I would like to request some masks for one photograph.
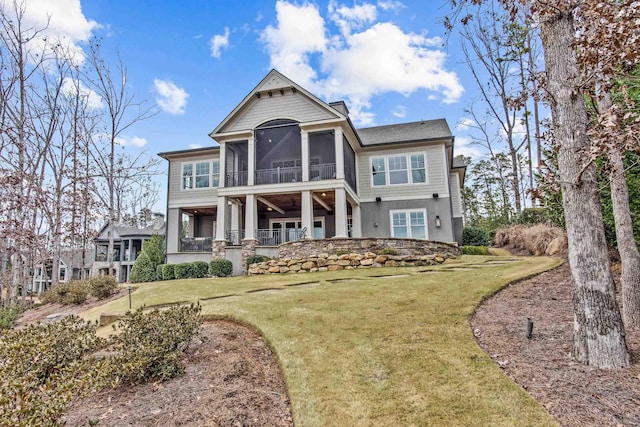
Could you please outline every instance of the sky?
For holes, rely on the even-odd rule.
[[[27,18],[36,24],[49,21],[48,33],[69,40],[77,50],[80,62],[90,37],[103,39],[101,50],[106,62],[115,65],[119,55],[127,69],[127,81],[137,100],[157,105],[158,114],[127,129],[120,142],[131,152],[144,151],[148,154],[217,145],[208,135],[273,68],[327,102],[345,100],[356,128],[442,118],[446,118],[455,136],[455,153],[478,158],[482,151],[471,144],[464,112],[474,95],[475,89],[455,34],[447,38],[442,20],[451,11],[446,0],[385,0],[353,1],[247,0],[237,1],[205,0],[174,1],[154,0],[27,0]],[[161,195],[166,187],[166,176],[162,176]],[[156,210],[164,210],[164,194]]]

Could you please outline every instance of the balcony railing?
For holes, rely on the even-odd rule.
[[[226,239],[228,244],[233,246],[237,246],[241,245],[241,241],[244,236],[244,230],[227,230],[225,234]]]
[[[212,237],[198,237],[196,238],[181,238],[180,243],[180,252],[212,252]]]
[[[292,182],[297,182],[302,180],[302,168],[298,166],[299,167],[286,167],[269,169],[257,170],[255,182],[256,185],[265,184],[270,184]]]
[[[227,187],[232,187],[245,186],[249,184],[247,178],[248,174],[245,170],[240,172],[226,172],[225,185]]]
[[[309,179],[312,181],[331,179],[336,179],[336,163],[332,163],[328,164],[310,165],[309,175]]]
[[[290,229],[260,229],[256,230],[256,238],[258,241],[260,246],[276,246],[289,241],[293,241],[306,238],[306,228],[298,229],[300,228],[292,228]]]

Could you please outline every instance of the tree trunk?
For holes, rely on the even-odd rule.
[[[640,328],[640,255],[634,237],[630,212],[628,191],[622,153],[615,147],[610,150],[608,159],[610,167],[610,183],[617,244],[621,259],[622,268],[621,279],[622,305],[624,325],[628,328]]]
[[[541,34],[547,71],[547,78],[554,133],[558,147],[558,164],[569,247],[569,260],[574,286],[574,355],[578,361],[600,368],[617,368],[629,366],[630,358],[626,344],[624,327],[614,294],[601,210],[599,204],[595,168],[593,164],[584,165],[587,160],[580,152],[588,145],[587,128],[587,114],[579,79],[580,73],[573,44],[575,31],[573,17],[570,11],[545,16],[541,24]]]

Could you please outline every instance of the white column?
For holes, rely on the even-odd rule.
[[[305,190],[301,192],[302,199],[301,206],[301,216],[302,228],[307,230],[306,234],[306,238],[311,239],[313,238],[313,201],[311,191]]]
[[[309,166],[310,162],[309,157],[309,138],[308,131],[302,129],[301,134],[301,144],[302,178],[303,182],[309,181]]]
[[[352,207],[352,237],[357,238],[362,237],[361,220],[361,212],[360,205],[353,204]]]
[[[247,185],[251,186],[254,185],[255,171],[256,167],[255,156],[255,139],[253,133],[248,139],[248,174]]]
[[[344,170],[344,162],[343,139],[343,135],[342,128],[335,128],[334,131],[335,160],[336,160],[336,179],[345,179]]]
[[[220,143],[220,152],[219,156],[220,166],[219,168],[220,172],[219,187],[225,187],[226,185],[226,144],[224,141]]]
[[[246,196],[245,207],[245,239],[255,239],[255,231],[257,227],[257,203],[256,198],[254,194],[249,194]]]
[[[226,220],[227,200],[227,196],[218,196],[217,201],[218,201],[217,210],[216,237],[216,241],[226,241]],[[222,171],[222,165],[221,168]]]
[[[237,202],[233,201],[231,203],[231,222],[230,229],[236,231],[240,231],[240,206]]]
[[[346,192],[344,188],[336,188],[335,191],[335,210],[334,214],[335,222],[335,238],[343,238],[347,237],[347,221]]]

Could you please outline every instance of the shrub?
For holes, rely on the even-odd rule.
[[[143,250],[138,257],[135,262],[132,269],[128,280],[132,283],[149,282],[156,280],[156,266],[152,262],[147,253]]]
[[[165,280],[171,280],[175,278],[174,271],[174,265],[170,264],[163,264],[162,267],[162,279]]]
[[[462,242],[463,246],[489,246],[489,237],[488,232],[484,228],[478,227],[463,227]]]
[[[6,331],[0,343],[0,388],[0,426],[31,426],[35,425],[58,426],[64,425],[60,419],[68,402],[75,398],[83,398],[93,389],[99,389],[106,383],[103,369],[104,361],[98,361],[90,355],[104,345],[105,341],[95,335],[96,325],[70,315],[60,321],[43,326],[28,326],[24,329]]]
[[[90,294],[100,300],[108,298],[116,292],[118,285],[116,278],[113,276],[106,275],[102,276],[91,277],[86,280]]]
[[[156,267],[156,280],[163,280],[162,272],[164,264],[158,264]]]
[[[44,304],[55,303],[59,303],[65,305],[69,305],[73,304],[76,305],[83,304],[87,299],[90,291],[88,284],[84,281],[75,280],[69,282],[56,284],[46,291],[41,294],[40,299]]]
[[[387,247],[387,248],[380,249],[378,252],[379,255],[398,255],[398,251],[396,249]]]
[[[233,265],[231,261],[224,259],[213,259],[209,264],[209,274],[216,277],[226,277],[231,275],[233,271]]]
[[[461,248],[462,254],[469,255],[489,255],[489,251],[487,247],[485,246],[473,246],[467,245],[469,246],[462,246]]]
[[[145,252],[150,260],[154,268],[158,265],[164,263],[165,255],[165,250],[164,237],[157,234],[155,234],[150,237],[151,238],[143,243],[143,247],[142,252]]]
[[[198,278],[203,278],[207,276],[209,271],[209,266],[207,262],[203,261],[196,261],[192,263],[192,270],[193,276],[191,277]]]
[[[141,309],[125,314],[113,327],[120,332],[112,337],[113,348],[118,354],[110,360],[111,374],[119,382],[130,384],[137,384],[152,380],[163,380],[171,378],[183,372],[185,367],[180,358],[180,354],[186,350],[193,338],[197,335],[202,322],[201,307],[193,304],[189,306],[174,307],[163,311],[155,310],[146,314]]]
[[[559,228],[549,226],[545,224],[537,224],[529,227],[519,224],[506,228],[497,230],[494,242],[495,246],[508,246],[513,248],[527,251],[529,254],[537,256],[545,254],[553,255],[566,252],[567,248],[567,241],[565,233]]]
[[[178,264],[174,264],[174,275],[176,279],[185,279],[193,277],[192,268],[192,264],[190,263],[182,263]]]
[[[271,258],[265,255],[254,255],[247,257],[247,266],[258,263],[264,262],[270,260]]]
[[[15,305],[5,308],[0,308],[0,330],[7,329],[12,329],[15,325],[15,321],[20,317],[23,312],[22,306]]]

